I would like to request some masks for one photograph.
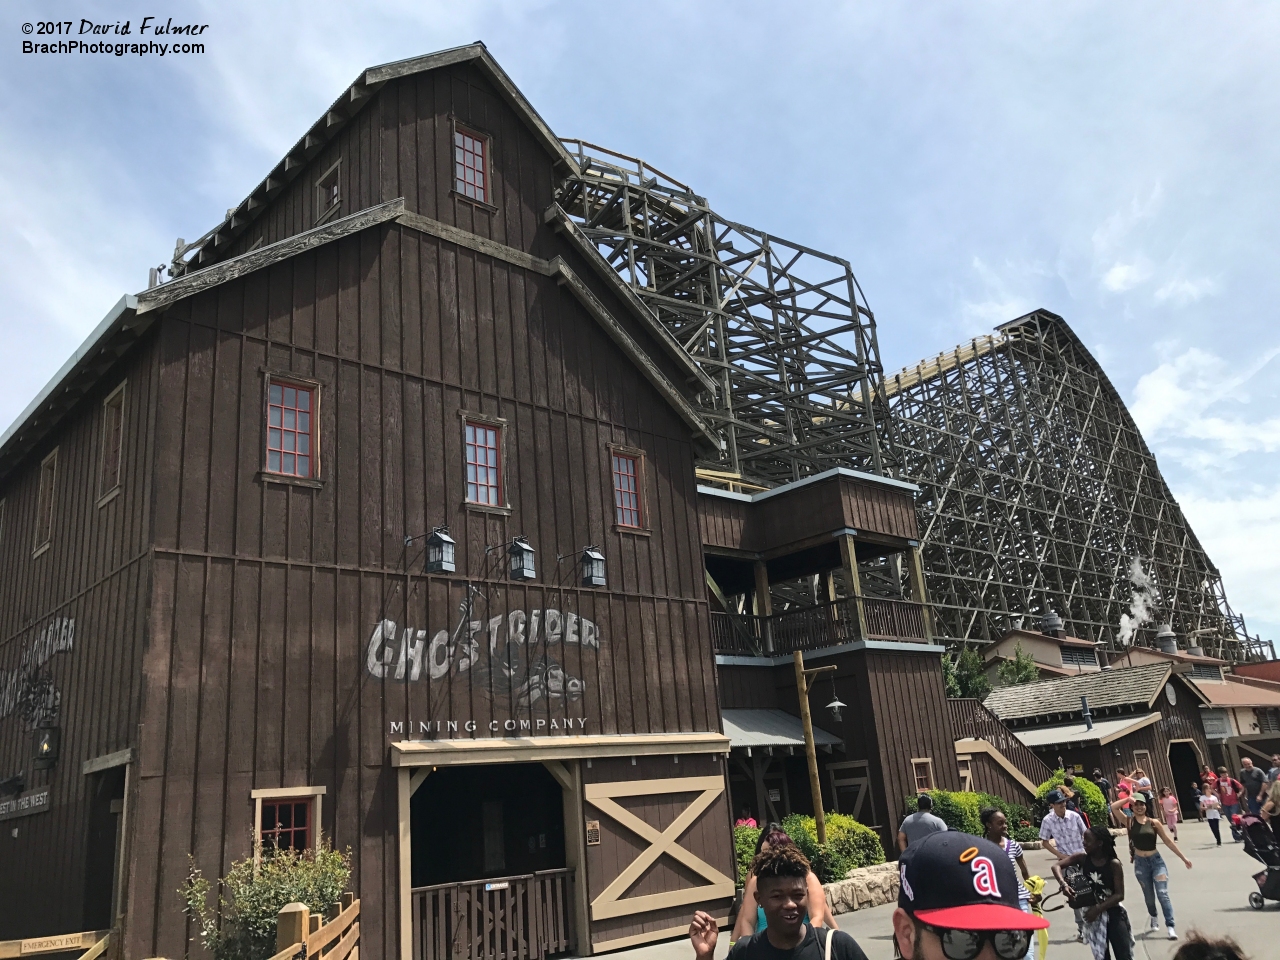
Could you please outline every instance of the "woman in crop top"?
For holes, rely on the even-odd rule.
[[[1159,926],[1156,907],[1157,898],[1163,913],[1169,940],[1177,939],[1173,909],[1168,891],[1169,874],[1164,860],[1156,848],[1158,838],[1191,870],[1192,863],[1181,851],[1155,813],[1155,803],[1149,793],[1135,792],[1128,800],[1132,809],[1132,816],[1128,824],[1130,851],[1136,877],[1143,891],[1149,918],[1149,930],[1156,930]],[[1118,808],[1122,801],[1117,801],[1114,807]]]

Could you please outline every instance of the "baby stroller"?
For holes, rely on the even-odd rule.
[[[1236,815],[1233,819],[1243,832],[1244,852],[1265,865],[1266,869],[1254,875],[1258,890],[1249,894],[1248,902],[1253,909],[1262,910],[1266,900],[1280,900],[1280,847],[1270,826],[1260,819],[1251,815],[1242,816]]]

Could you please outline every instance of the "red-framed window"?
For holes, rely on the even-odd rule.
[[[315,388],[274,382],[269,385],[267,436],[267,472],[310,479],[315,473]]]
[[[262,805],[260,841],[263,849],[291,849],[300,852],[311,848],[313,824],[313,797],[272,800],[263,800]]]
[[[483,203],[488,203],[487,176],[487,144],[486,139],[462,127],[457,127],[454,134],[455,144],[455,190],[465,196]]]
[[[640,469],[638,457],[614,452],[612,456],[616,523],[620,526],[638,528],[643,527],[643,522],[639,484]]]
[[[465,427],[467,501],[474,503],[492,506],[502,506],[501,448],[501,430],[499,426],[467,420]]]

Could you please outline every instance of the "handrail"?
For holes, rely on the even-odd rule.
[[[462,886],[468,886],[484,884],[492,884],[533,879],[537,877],[560,875],[569,875],[572,871],[568,868],[553,868],[548,870],[536,871],[532,873],[474,880],[464,880],[411,888],[411,893],[428,892]]]
[[[290,904],[281,910],[277,922],[277,953],[269,960],[304,960],[308,957],[322,957],[326,960],[344,960],[357,948],[360,932],[359,914],[361,901],[351,893],[345,893],[341,903],[336,903],[330,908],[334,915],[327,923],[319,924],[319,915],[313,916],[303,903]],[[293,943],[281,944],[282,939]]]
[[[718,653],[760,656],[767,636],[769,653],[784,656],[796,650],[809,650],[865,639],[882,639],[924,642],[928,640],[926,630],[925,605],[915,601],[865,596],[845,597],[831,602],[785,611],[766,617],[712,611],[713,646]],[[866,621],[865,637],[860,626],[858,611],[859,603]]]

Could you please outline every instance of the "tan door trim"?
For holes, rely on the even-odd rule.
[[[725,790],[723,776],[708,776],[586,784],[583,799],[619,824],[650,844],[591,903],[592,920],[597,920],[626,916],[731,895],[735,893],[734,881],[679,844],[679,839]],[[622,899],[623,895],[663,853],[672,857],[706,880],[706,884],[674,891]],[[650,796],[698,791],[699,795],[665,830],[660,831],[615,802],[620,797]]]

